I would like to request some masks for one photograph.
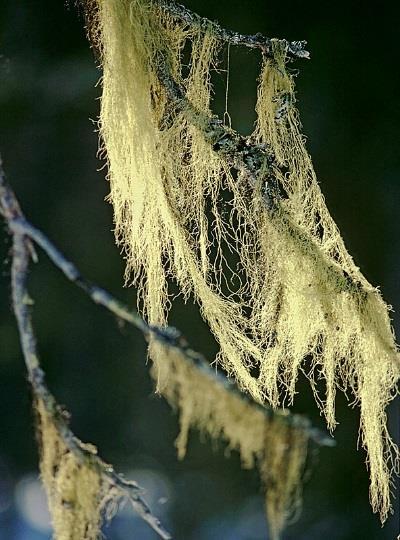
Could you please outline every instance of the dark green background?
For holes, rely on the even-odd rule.
[[[372,283],[380,285],[386,300],[396,308],[400,305],[399,144],[399,8],[387,2],[371,6],[355,1],[212,1],[188,0],[185,5],[244,33],[261,32],[269,36],[308,40],[312,61],[296,61],[299,106],[308,144],[327,203],[354,257]],[[241,470],[237,455],[225,460],[222,448],[192,435],[186,460],[178,463],[173,443],[178,429],[176,416],[162,400],[154,396],[146,362],[145,344],[140,333],[121,327],[110,315],[97,308],[64,280],[41,253],[40,262],[31,274],[31,291],[35,301],[35,319],[43,363],[51,388],[72,413],[72,426],[83,439],[97,444],[101,455],[126,473],[141,477],[156,510],[180,540],[256,540],[267,536],[257,474]],[[113,242],[111,207],[103,200],[109,190],[96,156],[97,138],[93,121],[98,115],[100,87],[94,87],[99,77],[77,11],[58,0],[1,0],[0,11],[0,146],[7,172],[29,218],[50,235],[85,274],[131,304],[135,302],[134,290],[122,288],[123,263]],[[370,511],[364,451],[356,451],[358,411],[348,408],[342,395],[338,402],[337,448],[323,450],[313,458],[314,469],[304,489],[304,511],[298,522],[288,528],[285,539],[373,540],[394,539],[399,531],[399,512],[382,528]],[[13,489],[20,479],[38,468],[29,391],[13,318],[10,313],[8,241],[5,233],[0,245],[0,260],[4,260],[0,282],[0,540],[41,540],[36,531],[23,529],[22,519],[13,500]],[[256,81],[260,60],[256,52],[231,48],[229,109],[235,128],[249,134],[254,120]],[[211,358],[216,348],[193,306],[177,306],[171,320],[184,331],[193,345]],[[154,539],[154,534],[125,513],[105,532],[110,539]],[[301,380],[296,409],[309,415],[317,425],[324,427],[307,385]],[[391,408],[391,432],[399,439],[398,403]],[[216,95],[216,110],[223,111],[224,95]],[[161,505],[159,498],[167,495],[170,501]],[[224,88],[222,78],[216,87]]]

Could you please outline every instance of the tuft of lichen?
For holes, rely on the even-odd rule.
[[[41,450],[40,463],[41,476],[47,495],[54,533],[54,540],[99,540],[102,515],[107,491],[100,474],[96,468],[85,462],[79,462],[75,454],[69,450],[60,435],[52,417],[51,417],[42,401],[39,398],[36,402],[36,408],[38,420],[38,435]]]
[[[206,371],[203,372],[189,363],[178,350],[168,350],[153,341],[151,345],[151,356],[157,361],[157,365],[162,364],[166,374],[163,385],[159,386],[159,391],[179,413],[180,421],[180,432],[176,442],[179,458],[183,458],[186,453],[190,428],[194,428],[207,435],[213,440],[221,440],[225,442],[228,451],[238,451],[243,468],[257,470],[265,493],[265,503],[271,540],[278,540],[287,522],[297,515],[301,502],[301,481],[303,476],[308,446],[308,435],[301,426],[297,427],[291,425],[278,413],[268,416],[265,410],[243,400],[241,395],[228,390]],[[157,380],[158,370],[153,366],[152,374]]]

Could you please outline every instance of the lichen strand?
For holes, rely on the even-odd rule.
[[[168,99],[158,81],[157,74],[160,50],[168,61],[170,69],[201,113],[209,117],[210,88],[209,73],[216,50],[216,39],[208,33],[184,31],[166,15],[161,16],[149,3],[141,1],[107,1],[99,4],[99,27],[102,40],[103,88],[100,128],[109,165],[110,199],[113,203],[117,242],[125,249],[127,264],[127,278],[138,286],[140,307],[152,324],[165,324],[169,304],[166,278],[170,275],[175,278],[185,299],[194,294],[201,307],[204,316],[220,343],[222,357],[230,372],[240,374],[239,383],[260,400],[262,396],[257,383],[246,368],[259,351],[245,333],[246,321],[239,304],[221,294],[221,281],[225,280],[222,269],[227,266],[221,247],[223,240],[236,251],[240,236],[245,235],[246,224],[238,228],[238,236],[221,215],[220,191],[228,188],[238,203],[236,207],[231,201],[230,223],[232,214],[239,215],[237,208],[244,203],[229,168],[204,139],[202,132],[188,122],[185,110],[164,109]],[[191,70],[185,79],[182,75],[182,50],[187,42],[191,43]],[[206,206],[210,208],[211,220],[207,213]]]
[[[399,355],[386,305],[377,289],[370,285],[347,252],[337,227],[328,212],[299,128],[298,113],[294,106],[295,100],[293,78],[286,72],[284,52],[277,44],[274,59],[265,62],[261,75],[257,108],[258,120],[255,134],[258,141],[271,144],[280,166],[286,166],[287,174],[279,177],[288,197],[273,216],[264,218],[264,228],[260,228],[262,253],[256,262],[266,281],[252,282],[252,290],[258,302],[255,310],[260,313],[261,327],[274,331],[274,344],[268,349],[260,381],[269,388],[267,392],[277,404],[279,400],[271,374],[279,374],[277,378],[284,386],[293,400],[298,369],[307,355],[311,358],[312,367],[308,374],[313,383],[321,376],[326,382],[326,399],[317,399],[331,429],[335,428],[335,388],[351,389],[355,403],[361,406],[361,441],[366,450],[371,479],[370,499],[374,510],[380,512],[383,522],[390,510],[390,477],[393,469],[398,469],[399,453],[387,430],[385,408],[396,394],[399,375]]]
[[[265,448],[263,458],[260,463],[260,474],[266,489],[266,511],[271,540],[279,540],[281,533],[287,524],[296,520],[301,510],[301,484],[300,480],[305,467],[307,444],[307,438],[301,430],[294,429],[282,423],[274,422],[273,429],[266,425],[264,444]]]
[[[84,463],[79,463],[75,455],[70,452],[61,438],[42,401],[38,399],[36,405],[38,420],[38,434],[41,450],[41,460],[40,464],[41,476],[47,495],[54,533],[53,540],[96,540],[100,537],[101,515],[104,504],[106,491],[99,473],[92,467]]]
[[[125,249],[127,279],[138,286],[140,308],[151,324],[165,324],[171,303],[167,281],[174,278],[185,300],[193,296],[221,348],[217,360],[255,400],[276,405],[293,401],[299,369],[305,370],[311,381],[317,401],[331,429],[335,428],[335,390],[351,390],[361,410],[361,435],[371,475],[371,503],[384,521],[390,509],[390,476],[399,454],[386,429],[385,407],[396,393],[400,362],[387,308],[378,291],[367,282],[346,250],[342,238],[325,205],[300,129],[292,76],[287,72],[285,44],[272,40],[273,58],[265,59],[260,74],[255,132],[246,142],[262,145],[276,156],[269,161],[242,158],[235,160],[225,149],[228,139],[208,133],[212,117],[210,73],[218,59],[219,44],[211,26],[200,29],[182,25],[150,0],[99,0],[95,17],[98,25],[90,32],[99,40],[103,70],[100,130],[107,159],[117,241]],[[161,63],[180,87],[183,98],[172,99],[169,91],[159,81]],[[160,388],[168,372],[154,356]],[[322,398],[317,380],[326,382],[326,394]]]
[[[163,364],[168,374],[160,391],[170,404],[179,411],[180,421],[180,433],[176,441],[179,458],[185,457],[190,427],[194,427],[215,440],[222,440],[226,442],[228,451],[238,451],[244,468],[257,468],[265,491],[266,508],[271,539],[278,540],[281,532],[289,520],[296,517],[301,501],[301,481],[304,471],[308,442],[307,436],[303,430],[290,425],[280,418],[279,414],[268,417],[262,410],[245,401],[239,396],[227,390],[206,373],[199,374],[178,351],[168,350],[153,341],[151,345],[151,354],[158,364]],[[156,379],[158,374],[153,368],[153,375]]]

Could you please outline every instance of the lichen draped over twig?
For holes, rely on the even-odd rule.
[[[102,520],[103,500],[107,498],[109,490],[98,471],[84,463],[80,463],[77,458],[66,446],[45,407],[42,401],[37,401],[38,428],[41,450],[41,475],[47,493],[54,532],[54,537],[58,540],[97,540],[100,533],[100,527]]]
[[[45,236],[26,220],[14,193],[6,180],[0,154],[0,214],[4,219],[12,239],[11,260],[11,292],[13,309],[17,322],[21,346],[29,379],[33,392],[40,450],[42,479],[48,495],[55,540],[93,540],[99,538],[102,521],[111,517],[120,500],[124,498],[130,502],[140,517],[147,522],[162,539],[169,540],[171,536],[152,513],[142,497],[142,490],[135,482],[127,480],[115,472],[112,466],[102,461],[93,445],[81,443],[68,426],[68,414],[58,404],[46,385],[44,373],[41,369],[31,315],[32,301],[27,290],[27,282],[30,258],[37,262],[33,241],[44,248],[53,262],[73,281],[87,289],[97,289],[81,278],[75,266],[64,258]],[[110,303],[113,307],[117,302],[111,298]],[[104,302],[105,291],[101,291]]]
[[[165,376],[159,390],[171,405],[179,410],[180,420],[180,433],[176,441],[179,458],[185,457],[190,427],[195,428],[208,435],[214,440],[221,440],[228,443],[228,451],[233,450],[238,451],[243,468],[257,470],[266,494],[265,501],[267,520],[271,540],[279,540],[286,524],[298,516],[301,506],[302,482],[309,443],[307,430],[300,425],[288,424],[284,412],[279,411],[267,418],[264,411],[250,402],[243,400],[240,395],[230,392],[214,377],[210,376],[209,370],[199,370],[185,360],[179,350],[166,349],[153,342],[150,348],[150,354],[155,362],[153,366],[153,376],[158,377],[158,366],[162,364]]]
[[[385,520],[390,510],[391,473],[398,465],[399,453],[387,430],[385,407],[396,394],[399,375],[399,357],[386,304],[355,265],[324,202],[301,132],[295,101],[293,77],[287,69],[288,41],[270,40],[270,49],[264,52],[259,82],[255,133],[244,139],[214,117],[210,107],[211,84],[209,75],[217,62],[222,37],[211,24],[191,25],[189,21],[161,7],[166,3],[147,0],[101,0],[91,4],[92,31],[103,69],[100,129],[109,168],[110,199],[114,207],[116,237],[126,254],[126,278],[138,286],[141,309],[151,324],[166,324],[170,302],[167,279],[174,278],[185,300],[193,296],[221,348],[217,360],[255,400],[277,406],[285,399],[292,403],[299,369],[309,377],[317,400],[331,430],[335,427],[335,389],[351,390],[361,415],[361,441],[366,450],[371,479],[370,498],[373,509]],[[169,377],[157,355],[153,356],[160,389]],[[324,398],[318,393],[316,381],[322,379],[327,384]],[[230,267],[228,251],[238,260],[235,268]]]
[[[307,418],[258,404],[237,389],[234,383],[210,367],[203,356],[192,349],[178,330],[172,327],[160,327],[148,324],[133,310],[124,305],[102,288],[86,279],[75,265],[64,256],[45,234],[31,224],[24,216],[11,187],[6,181],[0,157],[0,213],[4,217],[13,240],[11,282],[13,306],[19,329],[21,344],[34,398],[40,449],[42,479],[47,491],[54,530],[54,539],[89,540],[97,537],[103,517],[111,518],[121,498],[127,499],[141,518],[146,521],[161,538],[168,540],[171,536],[152,513],[142,497],[142,490],[137,484],[116,473],[111,465],[102,461],[93,445],[85,444],[76,437],[68,426],[68,412],[60,407],[48,389],[40,365],[31,317],[31,303],[27,288],[27,277],[30,257],[36,260],[34,244],[43,249],[55,266],[73,283],[83,290],[95,304],[102,306],[119,319],[139,329],[151,343],[153,358],[158,353],[168,375],[168,384],[161,390],[171,405],[180,407],[182,431],[177,441],[180,456],[184,455],[189,427],[193,425],[215,438],[221,438],[228,442],[228,448],[238,450],[244,466],[258,468],[263,483],[267,488],[267,509],[272,539],[276,539],[289,517],[296,516],[300,503],[301,478],[309,440],[318,445],[332,446],[335,442],[313,426]],[[208,399],[205,404],[203,398],[207,393]]]

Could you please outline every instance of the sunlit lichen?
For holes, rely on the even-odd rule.
[[[210,118],[211,74],[220,45],[211,27],[191,28],[168,15],[148,0],[98,0],[96,16],[99,47],[103,69],[100,129],[109,168],[110,198],[114,208],[116,239],[125,251],[127,278],[138,286],[141,310],[152,324],[166,324],[170,302],[167,279],[174,278],[184,298],[194,297],[220,347],[217,360],[255,400],[278,406],[285,399],[292,403],[299,370],[305,370],[306,358],[310,366],[306,371],[330,429],[335,428],[335,390],[351,390],[361,412],[361,441],[366,450],[371,479],[371,504],[384,521],[390,509],[390,476],[398,461],[398,450],[387,431],[385,407],[394,396],[399,375],[399,356],[386,306],[378,290],[367,282],[346,250],[342,238],[325,205],[300,129],[292,76],[287,72],[285,48],[280,41],[273,42],[273,57],[264,59],[259,82],[256,127],[251,139],[270,148],[276,158],[272,168],[279,190],[272,210],[263,199],[263,178],[251,191],[239,163],[235,175],[223,155],[213,150],[199,125],[192,125],[187,109],[171,104],[158,76],[161,61],[168,64],[167,68],[197,111]],[[168,370],[157,354],[153,354],[159,387],[168,393]],[[203,422],[182,402],[183,440],[187,426]],[[317,393],[316,382],[325,380],[326,396]],[[225,254],[232,252],[238,263],[232,270]]]

